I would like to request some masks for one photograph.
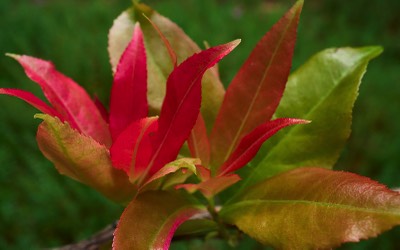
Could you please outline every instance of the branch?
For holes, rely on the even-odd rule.
[[[83,240],[77,243],[67,245],[55,248],[49,249],[50,250],[97,250],[101,248],[103,246],[108,243],[111,243],[113,238],[113,234],[117,226],[118,221],[116,221],[106,227],[102,230],[98,232],[93,235],[88,239]]]
[[[88,239],[83,240],[79,242],[63,246],[49,249],[47,250],[99,250],[103,246],[106,244],[111,243],[113,239],[113,234],[117,226],[118,222],[119,221],[116,221],[106,227],[102,230],[98,232],[93,235]],[[205,213],[197,214],[189,219],[191,220],[198,219],[211,219],[211,215],[207,212],[203,212]],[[173,240],[179,240],[180,236],[179,238]],[[216,208],[219,209],[219,207]]]

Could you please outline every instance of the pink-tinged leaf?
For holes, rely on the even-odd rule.
[[[62,121],[63,119],[59,113],[55,110],[44,102],[32,94],[32,93],[17,89],[0,88],[0,94],[3,94],[16,97],[26,102],[34,107],[40,111],[51,116],[59,117]]]
[[[187,190],[188,192],[193,193],[197,191],[200,191],[205,197],[209,199],[213,197],[220,192],[239,181],[241,179],[238,175],[234,174],[227,174],[229,175],[219,176],[213,177],[205,181],[201,182],[197,184],[187,183],[189,184],[180,184],[175,187],[177,189],[183,188]]]
[[[214,47],[196,54],[189,58],[177,67],[170,75],[167,82],[167,93],[161,111],[159,121],[159,127],[155,143],[157,148],[154,152],[152,160],[149,166],[150,175],[156,172],[168,162],[175,160],[183,144],[187,139],[196,121],[199,114],[201,102],[201,80],[204,73],[207,69],[213,66],[220,60],[234,49],[238,44],[240,40],[237,40],[226,44]]]
[[[197,169],[196,165],[200,164],[201,163],[199,159],[191,158],[182,158],[169,163],[162,168],[157,172],[147,179],[145,183],[140,187],[141,191],[149,189],[147,187],[154,184],[156,181],[160,181],[166,178],[163,177],[170,176],[174,173],[178,172],[178,170],[182,170],[183,176],[180,174],[177,175],[178,183],[182,183],[183,182],[193,173],[197,174]],[[166,187],[172,186],[171,185],[172,180],[168,180],[168,186],[162,185]]]
[[[200,113],[195,124],[192,130],[188,139],[188,144],[191,155],[193,157],[201,159],[201,162],[203,166],[208,166],[210,158],[210,145],[204,120],[201,114]]]
[[[131,123],[119,136],[110,149],[111,158],[114,167],[125,171],[131,181],[133,182],[147,174],[147,166],[153,154],[154,148],[153,150],[152,138],[156,132],[158,127],[158,117],[151,117],[149,118],[144,118],[138,121]]]
[[[90,137],[86,136],[71,128],[68,123],[63,123],[57,118],[42,114],[34,116],[44,120],[39,126],[37,134],[37,141],[40,149],[46,158],[52,162],[60,173],[68,176],[97,190],[110,199],[117,202],[124,203],[130,200],[136,194],[136,189],[129,181],[125,173],[114,168],[111,163],[108,149]]]
[[[147,90],[147,76],[146,57],[142,33],[139,24],[136,24],[131,42],[129,44],[120,59],[115,75],[111,92],[110,105],[110,130],[114,141],[122,131],[130,124],[135,121],[148,116]]]
[[[242,137],[258,126],[270,120],[276,109],[283,94],[290,71],[295,44],[297,28],[300,14],[304,2],[300,0],[284,15],[260,41],[232,81],[228,88],[223,102],[210,137],[211,145],[211,165],[216,168],[226,161],[237,145],[240,141]]]
[[[244,166],[251,161],[258,151],[263,143],[281,129],[291,125],[300,124],[305,124],[310,122],[308,121],[299,119],[287,118],[280,118],[275,120],[267,122],[261,125],[256,128],[242,139],[235,150],[230,156],[227,161],[223,164],[219,170],[219,175],[224,175],[228,173],[232,172]]]
[[[100,143],[110,147],[111,141],[108,125],[102,117],[96,106],[84,89],[69,78],[57,71],[52,63],[47,61],[28,56],[10,55],[20,63],[24,69],[28,77],[33,81],[39,84],[42,89],[45,96],[55,109],[73,128],[77,129],[84,134],[90,136]]]
[[[220,215],[225,222],[236,225],[240,230],[264,244],[269,245],[277,249],[331,249],[345,242],[357,242],[362,239],[376,236],[382,232],[400,224],[400,194],[388,189],[383,185],[364,177],[351,173],[335,171],[319,168],[299,168],[274,177],[247,189],[242,196],[222,208]]]
[[[197,214],[204,213],[207,209],[189,200],[179,192],[150,191],[140,195],[129,204],[123,213],[121,217],[114,235],[113,246],[113,250],[124,250],[128,249],[143,250],[155,249],[164,250],[168,249],[174,233],[179,226],[181,224]]]

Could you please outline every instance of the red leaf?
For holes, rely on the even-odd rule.
[[[251,132],[244,137],[242,139],[239,144],[235,150],[230,156],[228,160],[223,164],[219,170],[219,175],[224,175],[228,173],[232,172],[242,167],[248,163],[256,154],[263,143],[281,129],[291,125],[298,124],[302,124],[309,123],[309,121],[299,119],[285,118],[280,118],[275,120],[267,122],[259,126]]]
[[[206,128],[205,123],[201,114],[199,114],[199,115],[193,129],[192,130],[188,139],[188,144],[192,157],[200,159],[203,166],[208,166],[210,158],[210,146]]]
[[[229,53],[238,45],[239,41],[233,41],[233,42],[211,48],[194,55],[175,68],[168,78],[166,96],[164,100],[159,119],[159,130],[155,141],[157,146],[149,167],[151,175],[156,172],[167,163],[175,159],[178,154],[181,147],[188,137],[198,117],[201,103],[201,80],[203,75],[207,69],[213,66],[221,59]]]
[[[242,67],[229,86],[210,137],[211,143],[211,162],[212,166],[217,167],[226,161],[243,136],[251,131],[259,125],[269,120],[272,116],[282,96],[290,71],[295,44],[297,27],[300,14],[302,7],[302,2],[298,2],[294,7],[285,14],[260,41]]]
[[[110,108],[110,129],[114,141],[122,131],[133,121],[146,117],[148,113],[147,92],[147,80],[146,57],[142,33],[139,24],[136,24],[133,35],[133,37],[120,59],[115,75],[111,93]]]
[[[134,122],[123,131],[114,143],[110,149],[111,159],[114,167],[124,170],[129,176],[132,182],[139,178],[143,177],[148,173],[147,167],[153,153],[152,138],[151,138],[156,131],[158,126],[158,119],[154,116],[149,118],[145,118]]]
[[[36,108],[40,111],[51,116],[55,116],[63,120],[63,119],[59,113],[55,110],[44,102],[32,94],[32,93],[17,89],[12,89],[0,88],[0,94],[7,94],[5,95],[13,96],[25,101],[26,102]]]
[[[95,94],[94,100],[93,100],[96,106],[103,118],[108,124],[109,122],[109,113],[107,109],[98,97]]]
[[[72,127],[91,137],[100,143],[108,146],[111,144],[111,140],[107,124],[91,99],[84,89],[69,78],[57,71],[52,63],[47,61],[28,56],[10,55],[20,63],[24,69],[28,77],[40,85],[44,94],[56,111],[60,113],[64,119],[70,123]]]

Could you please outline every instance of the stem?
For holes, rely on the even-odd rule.
[[[223,239],[227,240],[228,243],[233,247],[237,246],[238,242],[238,240],[237,235],[231,234],[224,223],[220,218],[216,207],[213,199],[209,199],[209,204],[207,208],[213,220],[217,223],[218,231],[220,235]]]

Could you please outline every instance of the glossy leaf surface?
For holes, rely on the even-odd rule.
[[[291,116],[313,121],[306,126],[295,126],[283,130],[266,142],[260,151],[254,163],[255,167],[248,176],[243,176],[243,183],[245,187],[287,170],[303,166],[316,166],[326,168],[332,168],[349,136],[352,117],[352,109],[357,96],[360,83],[369,61],[381,53],[382,49],[378,47],[365,47],[356,49],[350,48],[328,49],[317,54],[291,75],[287,84],[285,93],[275,114],[276,117]]]
[[[134,182],[139,178],[144,177],[148,172],[147,168],[152,156],[154,150],[152,140],[158,128],[158,117],[150,117],[148,118],[144,118],[131,123],[119,136],[110,149],[111,159],[114,167],[122,170],[126,172],[132,182]]]
[[[167,163],[176,159],[180,149],[188,137],[199,115],[201,102],[201,80],[204,73],[207,69],[213,66],[220,60],[234,49],[238,45],[239,41],[237,40],[232,42],[214,47],[203,51],[198,54],[193,55],[177,67],[174,70],[170,75],[167,82],[167,91],[160,115],[159,121],[159,125],[155,141],[156,148],[155,148],[152,160],[149,165],[150,174],[154,173]]]
[[[244,194],[232,203],[221,210],[221,218],[228,223],[235,224],[245,233],[264,244],[270,245],[278,249],[328,249],[339,245],[344,242],[356,242],[362,239],[373,237],[382,232],[400,224],[400,194],[388,189],[383,185],[364,177],[349,173],[329,170],[321,168],[300,168],[279,175],[247,189]]]
[[[37,134],[37,141],[40,149],[47,159],[53,163],[59,172],[87,185],[97,190],[107,197],[117,202],[126,202],[130,200],[136,192],[135,188],[129,181],[125,173],[114,168],[111,163],[108,149],[91,138],[80,133],[72,128],[66,123],[62,123],[59,119],[46,115],[40,114],[35,117],[45,120],[39,126]]]
[[[205,211],[202,207],[188,200],[178,192],[150,191],[140,195],[128,205],[122,215],[114,235],[113,249],[118,250],[132,249],[137,250],[159,249],[164,250],[168,249],[175,230],[184,222],[196,214]]]
[[[240,142],[238,146],[225,163],[221,167],[219,170],[219,175],[224,175],[228,173],[232,172],[244,166],[251,161],[258,151],[262,144],[277,132],[281,129],[291,125],[310,123],[307,121],[299,119],[287,118],[280,118],[275,120],[267,122],[259,126],[243,138]]]
[[[10,55],[21,64],[29,78],[39,84],[42,89],[45,96],[55,109],[64,119],[70,123],[72,127],[93,138],[100,143],[109,146],[111,143],[111,139],[107,124],[98,110],[96,106],[84,89],[69,78],[57,71],[52,63],[47,61],[28,56]]]
[[[211,163],[212,167],[216,168],[226,161],[237,145],[244,136],[258,126],[270,120],[276,109],[282,96],[289,74],[296,40],[297,28],[299,19],[303,4],[303,1],[298,1],[260,41],[250,55],[229,86],[211,134]],[[289,117],[293,117],[292,113]]]
[[[138,24],[137,23],[134,30],[132,39],[121,57],[115,74],[111,92],[110,105],[110,130],[114,141],[122,131],[130,124],[135,121],[145,117],[148,115],[147,93],[147,78],[146,57],[142,33]]]

